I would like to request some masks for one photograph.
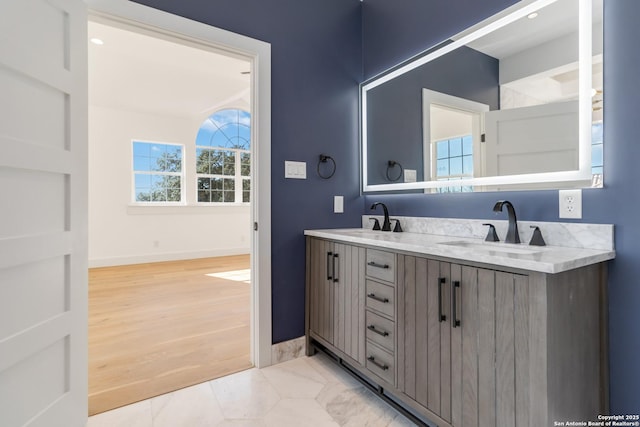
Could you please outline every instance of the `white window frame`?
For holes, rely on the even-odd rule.
[[[249,205],[251,202],[243,202],[243,184],[245,180],[251,180],[251,176],[245,176],[241,175],[241,153],[249,154],[250,158],[250,168],[252,162],[250,150],[212,146],[205,146],[195,145],[196,161],[197,162],[198,152],[199,149],[213,151],[217,150],[222,151],[231,151],[235,153],[235,163],[234,167],[235,175],[209,174],[197,173],[197,163],[193,164],[196,173],[195,186],[196,204],[201,205]],[[234,179],[234,189],[235,193],[234,198],[234,202],[201,202],[198,198],[198,179],[201,178]]]
[[[131,140],[131,153],[130,157],[131,161],[130,167],[131,175],[131,204],[139,206],[182,206],[186,204],[185,186],[186,176],[185,170],[186,158],[186,148],[184,144],[169,142],[152,141],[145,139],[135,138]],[[181,150],[181,168],[180,172],[146,171],[136,171],[134,157],[134,143],[178,146]],[[138,201],[136,195],[136,189],[135,180],[137,174],[172,176],[180,176],[180,201]]]

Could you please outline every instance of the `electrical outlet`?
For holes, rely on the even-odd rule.
[[[582,192],[581,188],[576,190],[559,190],[559,218],[565,218],[582,219]]]

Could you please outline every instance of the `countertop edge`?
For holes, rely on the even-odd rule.
[[[423,255],[428,255],[448,258],[457,260],[461,262],[471,262],[485,264],[493,266],[513,268],[544,273],[554,274],[610,260],[615,258],[615,251],[569,248],[554,246],[545,246],[543,250],[547,253],[544,260],[534,258],[530,255],[509,256],[505,254],[497,254],[480,253],[471,249],[440,245],[439,243],[450,241],[466,241],[476,243],[482,243],[481,239],[453,237],[413,233],[406,233],[368,232],[362,229],[354,228],[350,229],[335,229],[305,230],[303,235],[328,239],[348,243],[358,244],[385,249],[391,249]],[[354,233],[368,233],[362,236],[354,235]],[[404,236],[409,236],[406,242],[401,241]],[[563,256],[553,256],[554,250],[555,254]],[[522,247],[529,248],[528,244]],[[419,243],[414,240],[423,241]]]

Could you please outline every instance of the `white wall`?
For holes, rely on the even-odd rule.
[[[131,139],[185,144],[186,163],[194,160],[195,154],[194,143],[200,120],[139,113],[104,107],[90,106],[89,111],[89,264],[93,267],[249,253],[250,211],[249,206],[193,206],[161,207],[131,206]],[[195,178],[187,175],[185,182],[189,200],[195,200]]]

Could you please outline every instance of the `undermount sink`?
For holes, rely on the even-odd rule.
[[[498,252],[507,254],[522,255],[529,255],[539,253],[543,250],[539,248],[535,249],[528,247],[520,247],[518,245],[502,243],[484,242],[484,243],[464,241],[452,241],[448,242],[441,242],[440,245],[446,245],[474,250],[478,250],[486,252]]]

